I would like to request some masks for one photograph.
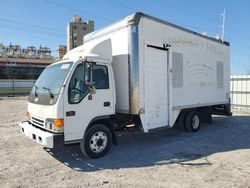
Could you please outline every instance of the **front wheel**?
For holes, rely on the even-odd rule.
[[[200,126],[200,117],[198,113],[199,112],[194,111],[190,111],[186,114],[185,119],[185,130],[189,132],[197,132],[199,130]]]
[[[110,149],[111,148],[112,140],[112,135],[110,131],[105,125],[99,124],[95,124],[88,129],[84,137],[81,141],[80,143],[81,151],[87,156],[94,159],[97,158],[104,156]]]

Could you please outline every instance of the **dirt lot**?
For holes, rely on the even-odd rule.
[[[166,131],[151,134],[131,133],[119,133],[119,145],[112,147],[111,151],[105,157],[95,160],[88,159],[82,155],[78,145],[67,146],[52,150],[45,150],[39,145],[26,137],[19,132],[18,123],[24,119],[24,113],[26,110],[26,97],[17,97],[13,98],[0,98],[0,187],[116,187],[250,187],[250,112],[236,111],[233,117],[213,117],[213,125],[203,125],[198,133],[187,133],[172,129]]]

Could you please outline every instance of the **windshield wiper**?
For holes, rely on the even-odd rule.
[[[50,96],[50,98],[52,98],[53,100],[54,96],[52,92],[51,92],[50,88],[45,87],[41,87],[46,90],[47,90]]]
[[[38,95],[36,91],[38,88],[36,85],[34,85],[35,89],[34,93],[35,91],[35,97],[39,96]]]

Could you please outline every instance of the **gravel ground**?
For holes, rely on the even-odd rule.
[[[14,97],[10,98],[0,98],[0,187],[144,187],[236,187],[250,187],[250,112],[236,110],[233,117],[213,117],[213,124],[209,125],[202,125],[201,129],[196,133],[187,133],[172,129],[161,132],[149,134],[145,134],[133,132],[130,133],[126,132],[118,133],[119,146],[113,146],[111,150],[105,157],[95,160],[88,159],[80,152],[79,145],[66,146],[52,150],[45,150],[38,144],[27,138],[19,132],[18,123],[23,120],[26,109],[27,97]]]

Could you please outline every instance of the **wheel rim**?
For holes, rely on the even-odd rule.
[[[106,133],[105,133],[102,131],[97,131],[99,132],[95,132],[91,138],[90,141],[90,149],[95,153],[99,153],[101,152],[106,148],[108,139]]]
[[[198,115],[194,115],[192,119],[192,125],[193,129],[197,129],[199,126],[199,119]]]

